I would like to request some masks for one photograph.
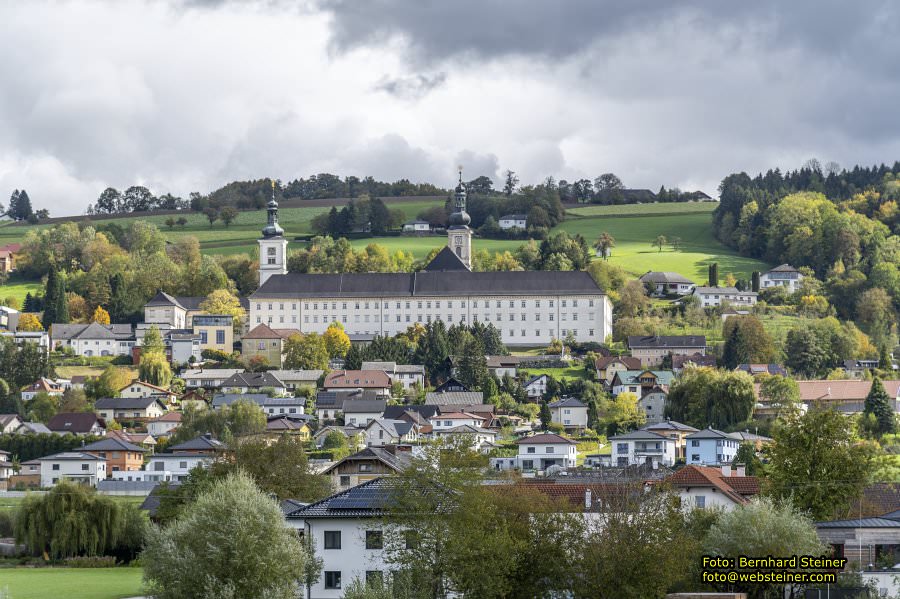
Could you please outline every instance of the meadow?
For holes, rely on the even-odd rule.
[[[48,597],[57,597],[69,599],[119,599],[141,595],[143,569],[135,567],[81,569],[67,568],[0,568],[0,595],[13,599],[44,599]]]
[[[18,508],[25,499],[24,495],[9,496],[5,494],[0,494],[0,511],[5,511],[12,512],[18,509]],[[110,495],[109,497],[122,506],[131,505],[140,506],[145,498],[141,496]]]
[[[720,277],[730,273],[739,278],[749,278],[752,271],[768,269],[765,263],[738,255],[713,238],[710,214],[717,204],[709,203],[647,204],[604,206],[587,205],[569,209],[567,218],[551,232],[566,231],[571,234],[581,234],[592,244],[603,230],[608,232],[617,240],[609,260],[635,277],[651,270],[676,271],[699,283],[706,281],[708,264],[718,262]],[[253,255],[260,229],[266,218],[264,210],[240,212],[229,228],[217,221],[211,228],[204,215],[191,213],[185,215],[188,221],[184,227],[169,227],[164,223],[171,216],[163,215],[142,218],[157,225],[170,242],[187,235],[197,236],[203,253],[213,255],[244,253]],[[391,253],[402,250],[421,260],[433,249],[445,245],[444,236],[413,237],[395,236],[351,240],[357,250],[373,243],[381,244]],[[328,207],[283,207],[279,212],[279,221],[285,229],[288,238],[311,233],[311,220],[330,209]],[[12,296],[22,300],[26,293],[41,290],[40,282],[14,279],[0,289],[0,298]],[[409,220],[425,209],[444,203],[442,198],[401,202],[386,201],[389,207],[402,209]],[[473,249],[494,252],[513,251],[522,244],[522,240],[497,240],[474,238]],[[0,226],[0,245],[21,240],[28,230],[47,226],[14,226],[8,223]],[[681,238],[681,242],[677,249],[665,245],[662,251],[651,245],[658,235]],[[99,224],[114,222],[124,227],[133,219],[123,218],[93,221]]]

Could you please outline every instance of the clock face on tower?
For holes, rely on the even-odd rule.
[[[462,240],[461,236],[455,236],[454,241],[455,245],[459,246],[460,244],[461,246],[461,240]]]

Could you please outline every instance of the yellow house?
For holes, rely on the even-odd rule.
[[[192,328],[194,335],[200,337],[200,351],[208,349],[220,351],[230,354],[233,350],[234,339],[233,330],[233,317],[229,315],[216,315],[198,314],[193,317]]]
[[[273,329],[264,324],[259,324],[255,328],[242,337],[242,356],[245,362],[256,356],[260,356],[266,359],[267,363],[278,368],[282,366],[283,349],[285,340],[294,334],[299,334],[299,330],[291,329]]]

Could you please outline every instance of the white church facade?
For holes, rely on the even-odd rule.
[[[287,240],[277,221],[277,204],[273,197],[268,206],[268,223],[260,240],[260,287],[250,298],[249,325],[266,324],[274,328],[295,329],[303,333],[325,331],[331,322],[341,322],[347,333],[358,338],[396,335],[417,322],[424,324],[440,319],[448,326],[459,323],[470,324],[476,321],[494,324],[506,345],[546,345],[554,338],[574,337],[579,342],[603,342],[612,332],[612,306],[606,294],[585,271],[529,271],[471,272],[471,218],[465,211],[466,191],[461,180],[456,189],[455,211],[449,217],[448,244],[420,273],[360,273],[320,274],[288,273],[286,267]]]

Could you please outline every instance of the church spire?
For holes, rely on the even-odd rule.
[[[454,211],[449,218],[449,224],[452,226],[468,226],[471,221],[470,217],[466,211],[466,198],[467,194],[466,187],[462,180],[462,166],[458,166],[459,176],[459,182],[455,189],[455,204]]]
[[[284,232],[283,228],[278,223],[278,204],[275,198],[275,181],[271,179],[272,194],[267,206],[268,218],[266,227],[262,231],[263,236],[267,238],[283,236]]]

